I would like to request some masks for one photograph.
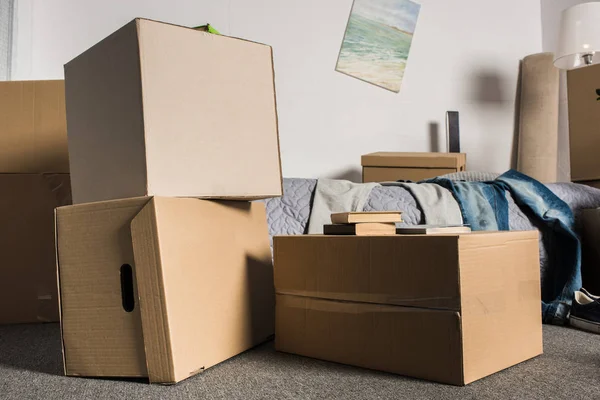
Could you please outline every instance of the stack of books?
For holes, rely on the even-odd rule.
[[[323,230],[325,235],[354,235],[361,236],[384,235],[392,235],[396,234],[396,223],[402,222],[402,215],[401,211],[385,211],[383,212],[351,212],[335,213],[331,215],[332,224],[325,224]]]
[[[393,235],[398,234],[413,235],[417,234],[421,235],[440,234],[459,234],[471,232],[471,228],[467,225],[423,225],[397,226],[397,224],[402,222],[402,211],[382,211],[380,212],[349,212],[335,213],[331,214],[332,224],[325,224],[323,231],[325,235],[344,235],[367,236]]]

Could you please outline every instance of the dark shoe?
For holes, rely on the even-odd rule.
[[[576,290],[570,313],[570,325],[576,328],[587,331],[600,334],[600,297],[592,295],[583,289],[583,291],[577,291]]]

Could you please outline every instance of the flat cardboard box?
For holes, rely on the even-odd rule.
[[[0,173],[69,173],[69,167],[65,107],[64,80],[51,80],[49,81],[10,81],[0,82]]]
[[[598,157],[598,149],[600,149],[600,104],[598,90],[600,90],[600,65],[594,65],[567,71],[567,77],[568,95],[571,178],[573,182],[600,180],[600,157]]]
[[[377,152],[368,154],[362,156],[361,161],[363,169],[363,182],[378,182],[404,180],[418,181],[454,172],[464,171],[466,167],[466,154],[462,153],[418,153],[396,152]]]
[[[274,302],[273,273],[265,209],[263,203],[214,201],[184,198],[144,197],[63,207],[56,210],[56,226],[61,308],[61,321],[65,374],[71,376],[116,377],[148,377],[150,382],[171,384],[183,380],[244,351],[268,339],[274,332]]]
[[[0,186],[2,193],[0,200],[0,324],[54,322],[59,320],[55,253],[54,248],[54,207],[71,204],[69,174],[0,174]]]
[[[537,231],[511,232],[478,232],[456,235],[407,235],[368,237],[306,235],[298,236],[279,236],[274,238],[276,305],[276,350],[456,385],[464,385],[538,355],[542,353],[541,301],[538,238]]]
[[[65,67],[68,137],[74,204],[150,195],[180,197],[251,199],[281,196],[282,187],[272,53],[271,46],[144,19],[135,19],[70,62]]]

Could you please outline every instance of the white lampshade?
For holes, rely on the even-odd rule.
[[[563,11],[561,20],[559,42],[558,50],[555,56],[554,65],[559,68],[564,69],[571,69],[586,65],[583,56],[589,53],[592,64],[600,63],[600,2],[591,2],[574,6]]]

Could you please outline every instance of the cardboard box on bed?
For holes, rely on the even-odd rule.
[[[538,232],[517,232],[474,233],[457,235],[404,235],[371,237],[329,236],[311,235],[274,237],[276,304],[276,350],[456,385],[464,385],[542,353]]]
[[[181,197],[248,199],[280,196],[282,192],[272,51],[271,46],[144,19],[136,19],[117,31],[65,65],[68,137],[74,204],[150,195]]]
[[[12,81],[0,82],[0,173],[69,173],[69,167],[65,110],[64,80],[51,80],[49,81]]]
[[[150,382],[175,383],[246,350],[270,337],[274,330],[274,304],[273,273],[265,210],[263,203],[214,201],[184,198],[145,197],[94,203],[58,208],[56,212],[57,245],[61,308],[61,321],[65,374],[73,376],[118,377],[148,377]]]
[[[361,162],[363,169],[363,182],[377,182],[405,180],[417,181],[455,172],[464,171],[466,167],[466,154],[462,153],[437,153],[433,152],[429,153],[425,152],[420,153],[400,152],[378,152],[374,153],[366,154],[361,157]]]
[[[0,186],[2,193],[0,197],[0,324],[48,322],[55,322],[59,320],[55,254],[54,249],[54,227],[53,216],[55,207],[66,205],[71,203],[69,178],[69,174],[0,174]]]

